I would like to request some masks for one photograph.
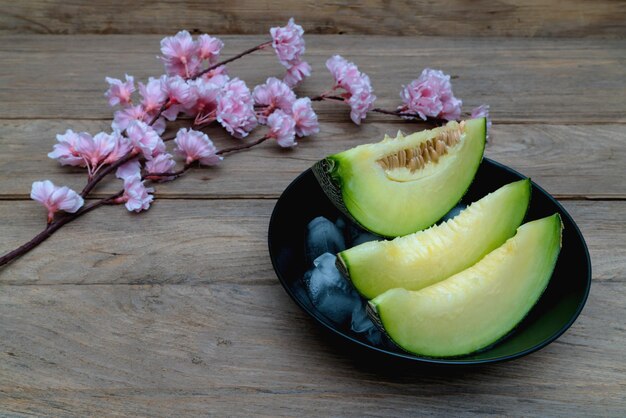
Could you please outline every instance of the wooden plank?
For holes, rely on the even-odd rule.
[[[269,259],[267,247],[267,231],[270,215],[275,202],[271,200],[221,200],[215,201],[164,200],[156,202],[149,212],[142,214],[127,213],[124,207],[105,207],[91,213],[67,226],[33,251],[5,269],[0,269],[0,284],[26,285],[39,284],[141,284],[149,283],[172,284],[212,284],[224,282],[234,284],[275,283],[276,279]],[[603,201],[599,202],[567,201],[566,205],[587,239],[592,256],[596,281],[623,281],[626,276],[626,258],[620,255],[626,254],[626,220],[623,215],[626,208],[626,202]],[[5,202],[0,202],[0,254],[10,251],[28,240],[43,228],[45,221],[44,210],[33,202]]]
[[[339,53],[356,62],[362,70],[370,75],[381,107],[394,109],[399,103],[398,93],[402,85],[417,77],[424,67],[440,68],[454,76],[454,93],[465,101],[467,111],[481,103],[491,104],[495,122],[590,123],[626,122],[626,86],[623,69],[626,65],[626,40],[441,38],[362,37],[350,36],[312,36],[307,37],[307,58],[312,64],[314,75],[299,89],[300,95],[316,95],[329,88],[332,81],[323,64],[330,55]],[[125,71],[141,79],[161,73],[162,67],[156,58],[160,36],[13,36],[4,36],[0,48],[4,63],[0,70],[0,118],[111,118],[111,113],[103,97],[105,75],[121,77]],[[252,86],[262,82],[269,76],[282,76],[283,70],[271,50],[232,64],[231,73],[244,79]],[[266,36],[227,36],[224,58],[265,40]],[[345,105],[326,103],[318,107],[322,121],[348,121]],[[391,116],[371,115],[368,120],[390,121]]]
[[[540,352],[507,364],[469,369],[412,370],[356,358],[352,349],[341,345],[301,312],[278,284],[252,281],[246,284],[224,282],[201,285],[100,285],[2,286],[0,294],[0,412],[40,415],[69,416],[115,415],[134,416],[176,416],[181,415],[346,416],[484,415],[557,416],[623,416],[626,411],[624,392],[626,381],[624,327],[624,276],[594,283],[588,303],[580,318],[564,336]],[[600,259],[598,265],[610,262]]]
[[[434,3],[426,0],[386,2],[382,0],[334,1],[303,2],[295,0],[272,0],[261,2],[250,0],[227,2],[191,0],[179,1],[135,1],[130,4],[121,0],[83,2],[52,0],[40,0],[25,2],[13,2],[3,0],[0,5],[4,12],[0,16],[0,32],[64,34],[73,33],[161,33],[165,30],[184,27],[198,31],[211,31],[215,33],[266,33],[271,26],[282,25],[293,15],[310,32],[328,34],[482,36],[518,36],[531,37],[546,36],[575,37],[580,36],[623,37],[626,30],[626,10],[620,1],[599,0],[593,3],[577,0],[565,2],[532,0],[476,1],[471,4],[457,0],[450,0]]]
[[[246,283],[256,280],[273,282],[275,278],[268,255],[266,236],[270,214],[275,202],[270,200],[229,200],[207,201],[163,200],[155,203],[149,212],[142,214],[128,213],[124,207],[104,207],[75,222],[29,254],[20,262],[0,271],[0,284],[55,283],[184,283],[191,284],[227,281]],[[44,211],[33,202],[0,202],[2,226],[0,250],[3,254],[31,238],[45,223]],[[65,246],[73,247],[68,253],[71,257],[60,256]]]
[[[626,163],[626,134],[622,125],[525,125],[494,125],[491,138],[486,150],[486,155],[512,167],[531,177],[550,192],[563,197],[606,198],[626,198],[626,185],[622,180]],[[303,140],[295,150],[285,151],[273,144],[264,144],[254,149],[227,157],[218,168],[194,169],[184,177],[171,183],[156,186],[158,198],[208,198],[233,197],[276,198],[297,175],[325,156],[367,142],[382,140],[384,133],[395,134],[399,129],[408,132],[424,129],[426,125],[407,122],[392,123],[365,123],[360,128],[350,123],[322,123],[321,133],[315,137]],[[88,131],[92,133],[109,128],[105,121],[65,120],[0,120],[0,141],[3,151],[0,155],[0,198],[14,198],[27,199],[33,181],[49,178],[56,183],[80,189],[86,180],[85,171],[61,166],[46,156],[55,141],[54,135],[70,128],[76,131]],[[211,138],[222,148],[233,142],[219,127],[207,129]],[[97,194],[113,193],[122,186],[119,180],[111,179]]]

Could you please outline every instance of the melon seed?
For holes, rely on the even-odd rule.
[[[384,170],[392,170],[398,168],[406,168],[413,172],[424,167],[429,162],[437,163],[440,157],[448,153],[448,148],[460,143],[462,134],[466,123],[462,121],[457,129],[448,129],[440,131],[435,137],[431,138],[414,148],[400,150],[396,153],[382,158],[378,161],[381,166]]]

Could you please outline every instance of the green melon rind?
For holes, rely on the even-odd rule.
[[[341,163],[339,158],[331,155],[319,161],[312,166],[312,170],[315,177],[323,190],[331,202],[346,216],[363,228],[366,229],[354,219],[346,207],[343,198],[342,191],[341,178],[336,174]]]
[[[348,216],[352,219],[364,229],[386,238],[393,238],[416,232],[427,228],[435,224],[442,218],[460,202],[469,189],[476,175],[482,161],[486,144],[487,126],[487,118],[481,118],[482,122],[481,126],[482,130],[475,132],[477,136],[481,138],[479,153],[480,157],[476,159],[475,163],[469,171],[473,174],[467,177],[467,184],[463,191],[459,194],[458,198],[451,203],[448,208],[442,210],[441,214],[435,218],[431,223],[425,224],[420,228],[406,231],[401,234],[388,234],[382,231],[370,228],[364,225],[356,219],[352,214]],[[348,161],[342,158],[341,155],[333,155],[334,159],[338,162],[337,167],[346,173],[352,170]],[[358,206],[358,202],[351,198],[350,194],[342,192],[342,201],[346,211],[350,213],[349,205]]]
[[[530,201],[532,193],[532,184],[530,179],[523,179],[506,185],[499,189],[493,192],[494,193],[505,187],[514,187],[513,193],[509,192],[509,197],[514,199],[517,206],[509,211],[511,216],[510,233],[497,240],[497,245],[488,247],[484,250],[478,258],[465,263],[465,267],[453,272],[448,275],[430,283],[427,285],[433,284],[450,276],[474,264],[487,254],[498,247],[508,239],[515,234],[515,230],[519,227],[525,217],[530,205]],[[350,254],[352,248],[337,254],[336,266],[346,279],[350,280],[357,291],[366,299],[371,299],[384,292],[384,290],[375,294],[371,291],[364,288],[363,281],[356,276],[353,279],[351,271],[355,271],[356,265],[352,265],[350,261]],[[420,289],[402,285],[402,287],[412,290],[418,290]],[[410,235],[427,233],[431,229],[419,232]],[[371,243],[365,243],[360,245],[370,246],[374,244]],[[521,212],[515,213],[520,207],[524,207]],[[396,238],[396,240],[402,240],[406,237]],[[487,234],[492,231],[486,231]]]
[[[563,224],[559,214],[555,214],[547,218],[552,218],[553,233],[552,236],[558,244],[558,248],[554,249],[556,252],[550,264],[549,273],[542,287],[533,303],[529,305],[522,316],[518,319],[516,323],[509,328],[501,332],[499,337],[482,346],[470,351],[456,353],[452,355],[435,355],[431,353],[425,353],[416,351],[403,347],[401,343],[395,340],[385,325],[388,321],[386,312],[380,301],[385,294],[381,295],[374,299],[368,302],[367,312],[374,324],[397,346],[408,353],[427,358],[457,358],[462,357],[486,350],[503,340],[508,336],[519,326],[532,310],[541,298],[549,284],[554,271],[562,244],[562,236]],[[392,289],[385,293],[397,291],[399,289]]]
[[[350,211],[349,206],[358,206],[358,204],[342,186],[342,176],[346,175],[352,171],[349,160],[342,157],[343,152],[329,156],[319,161],[313,165],[312,170],[317,180],[329,199],[339,210],[360,227],[383,237],[392,238],[397,236],[409,234],[433,225],[460,202],[469,189],[475,177],[483,157],[486,144],[487,122],[487,118],[482,118],[481,132],[475,132],[481,139],[480,158],[477,159],[471,170],[472,175],[468,177],[467,184],[464,190],[454,202],[435,219],[430,224],[424,225],[421,228],[407,231],[401,234],[390,234],[362,224]]]

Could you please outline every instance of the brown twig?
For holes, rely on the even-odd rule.
[[[429,122],[437,124],[442,124],[448,122],[445,119],[428,117],[424,120],[418,113],[412,113],[399,110],[390,110],[379,108],[374,108],[370,110],[373,112],[407,118],[419,119],[422,121]]]
[[[84,198],[95,188],[98,183],[102,180],[109,174],[127,162],[138,156],[138,154],[131,152],[117,161],[110,165],[105,167],[94,177],[90,180],[88,182],[79,195]]]
[[[168,103],[164,103],[159,110],[153,117],[148,124],[148,126],[152,126],[159,118],[165,110],[169,107]]]
[[[252,142],[243,144],[236,146],[225,148],[216,152],[217,155],[221,155],[238,151],[244,150],[250,148],[263,142],[270,138],[270,137],[266,135]]]
[[[194,80],[211,71],[223,65],[225,65],[255,51],[263,49],[268,46],[271,45],[272,41],[267,41],[242,52],[230,58],[217,63],[210,66],[202,71],[190,78]]]
[[[175,179],[181,176],[187,172],[191,168],[191,164],[185,164],[183,169],[176,171],[172,172],[150,173],[146,173],[143,177],[143,179],[156,181],[161,180],[166,180],[170,181]]]
[[[322,94],[322,95],[311,97],[310,100],[313,101],[333,100],[336,101],[345,101],[345,98],[344,98],[340,96],[333,96]]]
[[[55,232],[63,226],[71,222],[81,216],[103,205],[111,203],[115,199],[121,196],[124,191],[122,190],[115,194],[85,206],[74,213],[68,213],[48,224],[46,228],[26,243],[12,251],[0,257],[0,266],[4,266],[15,259],[25,254],[47,239]]]
[[[406,118],[419,119],[423,121],[432,123],[436,125],[443,125],[448,121],[444,119],[428,117],[424,120],[418,113],[412,113],[399,110],[389,110],[381,108],[374,108],[369,111],[382,114],[389,115]],[[339,101],[345,102],[347,100],[343,97],[339,96],[334,96],[324,94],[315,96],[310,99],[312,101],[322,101],[326,100]]]

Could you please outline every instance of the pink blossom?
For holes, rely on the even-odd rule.
[[[270,129],[268,136],[276,139],[277,143],[282,147],[292,147],[296,145],[295,139],[296,129],[295,131],[296,123],[292,116],[279,109],[278,109],[269,116],[267,121],[267,125]]]
[[[111,125],[113,130],[122,131],[126,130],[130,124],[136,121],[141,121],[147,123],[151,121],[158,111],[146,112],[142,105],[137,105],[124,108],[114,113],[114,119]],[[161,134],[165,131],[166,125],[164,118],[160,117],[152,124],[152,127],[157,133]]]
[[[165,131],[166,127],[166,122],[164,118],[160,117],[156,119],[156,120],[151,126],[155,132],[160,135]],[[156,112],[152,113],[147,113],[144,117],[143,121],[147,123],[151,122]]]
[[[227,68],[224,64],[204,74],[200,77],[208,81],[209,80],[221,86],[225,85],[229,80],[230,78],[227,73]]]
[[[373,108],[373,104],[377,97],[372,94],[372,89],[368,77],[364,75],[362,84],[354,88],[348,101],[351,109],[350,117],[355,124],[359,125],[361,121],[366,118],[367,112]]]
[[[216,154],[217,149],[207,135],[201,132],[190,129],[183,129],[178,130],[175,140],[177,147],[174,151],[185,157],[185,163],[189,164],[195,161],[199,161],[202,165],[214,165],[223,159]]]
[[[114,139],[110,135],[103,132],[100,132],[93,137],[86,133],[79,134],[79,139],[76,143],[75,150],[85,161],[88,167],[92,170],[104,162],[107,157],[113,150],[116,144]]]
[[[122,165],[117,169],[115,174],[117,178],[125,180],[134,177],[141,177],[141,165],[137,158],[136,158],[127,162]]]
[[[292,115],[295,122],[295,128],[296,134],[300,137],[308,136],[319,132],[319,125],[316,113],[313,111],[310,99],[308,97],[297,99],[292,106]]]
[[[122,158],[132,151],[133,147],[131,141],[127,138],[121,135],[119,131],[114,131],[110,136],[110,140],[114,142],[114,147],[103,162],[105,164],[111,164]]]
[[[126,74],[125,77],[126,81],[124,82],[118,79],[108,77],[104,78],[109,85],[109,89],[105,92],[105,96],[108,100],[110,106],[114,106],[119,104],[126,105],[131,102],[131,95],[135,90],[133,77]]]
[[[133,211],[138,212],[149,209],[150,204],[153,200],[153,196],[149,194],[154,192],[154,188],[146,188],[140,176],[134,176],[124,179],[124,193],[120,200],[124,202],[128,211]]]
[[[223,48],[224,44],[219,38],[213,37],[206,34],[202,34],[197,38],[198,52],[199,58],[204,60],[208,60],[209,64],[214,63],[218,58],[222,48]]]
[[[491,119],[490,117],[489,110],[490,106],[488,105],[484,104],[474,108],[471,112],[471,116],[469,116],[473,119],[476,118],[482,118],[482,117],[486,118],[487,122],[487,131],[489,131],[492,125]]]
[[[55,213],[61,210],[71,213],[75,213],[84,205],[84,201],[82,197],[74,191],[65,186],[61,187],[55,186],[50,180],[33,182],[30,197],[32,199],[39,202],[47,208],[48,212],[47,219],[48,223],[52,222]]]
[[[254,100],[257,105],[265,107],[259,115],[259,123],[265,123],[266,117],[276,109],[280,109],[286,112],[291,112],[291,109],[296,99],[296,95],[286,83],[273,77],[266,79],[266,83],[256,86],[253,91],[253,96]]]
[[[140,121],[135,121],[129,125],[126,131],[127,135],[133,146],[133,151],[137,153],[142,153],[146,159],[150,159],[155,155],[165,148],[162,140],[153,128],[149,126],[145,123]]]
[[[123,131],[134,121],[142,121],[145,116],[145,110],[141,105],[137,105],[124,108],[115,112],[114,115],[114,119],[111,126],[114,130]]]
[[[188,78],[194,75],[200,67],[201,61],[198,55],[198,44],[194,42],[188,31],[180,31],[174,36],[163,38],[161,41],[161,49],[162,57],[166,70],[169,75],[176,75]]]
[[[288,67],[288,68],[283,80],[288,86],[292,88],[296,86],[307,77],[311,76],[311,67],[307,62],[303,61],[299,61]]]
[[[190,88],[190,98],[188,108],[186,108],[186,112],[191,115],[196,117],[195,123],[199,125],[200,124],[207,123],[215,119],[215,115],[217,108],[217,99],[221,91],[222,87],[218,79],[216,83],[211,79],[198,78],[198,79],[189,82]]]
[[[454,97],[450,80],[450,76],[443,73],[442,71],[426,68],[422,72],[418,79],[414,80],[408,85],[403,87],[400,95],[404,104],[399,110],[418,114],[425,121],[428,117],[441,118],[448,120],[456,120],[460,119],[462,101]]]
[[[175,120],[179,112],[183,111],[185,108],[190,107],[193,103],[193,97],[191,93],[189,84],[180,76],[167,77],[163,76],[162,79],[162,89],[168,98],[167,109],[161,114],[167,119],[171,121]]]
[[[153,158],[165,152],[167,148],[166,147],[165,143],[159,135],[159,138],[155,147],[152,153],[152,158]],[[146,158],[149,160],[150,158]]]
[[[168,173],[172,172],[176,164],[174,160],[172,155],[168,153],[163,153],[158,155],[151,160],[146,160],[146,171],[150,174]],[[146,178],[159,181],[165,181],[173,179],[175,177],[152,177],[148,175]]]
[[[229,95],[241,101],[243,104],[252,106],[254,102],[252,95],[249,89],[244,81],[238,78],[234,78],[223,85],[222,90],[222,95]]]
[[[80,134],[68,129],[64,134],[60,134],[56,136],[58,143],[53,146],[53,151],[47,154],[49,158],[56,159],[63,165],[78,166],[85,166],[85,160],[80,155],[76,149],[76,145],[80,140],[80,135],[89,135],[85,133]]]
[[[440,114],[443,108],[443,104],[440,100],[436,91],[426,86],[426,83],[413,80],[410,84],[403,88],[401,95],[404,106],[398,108],[402,111],[410,111],[419,114],[420,117],[425,120],[429,117],[435,117]]]
[[[162,88],[162,79],[158,79],[150,77],[146,85],[140,82],[138,83],[140,95],[141,95],[142,99],[141,103],[145,112],[147,113],[158,110],[160,109],[167,99],[167,95]]]
[[[288,23],[285,27],[275,27],[270,29],[270,33],[272,38],[272,45],[275,50],[279,60],[284,67],[289,67],[299,61],[300,56],[305,52],[305,42],[303,36],[304,31],[302,27],[294,23],[294,19],[291,17]]]
[[[373,93],[373,89],[369,78],[366,74],[359,71],[357,66],[353,63],[349,62],[339,55],[336,55],[327,60],[326,65],[335,80],[335,84],[334,89],[343,88],[347,93],[341,95],[351,108],[351,119],[356,124],[360,124],[361,120],[365,119],[367,112],[373,108],[373,104],[377,97]]]
[[[218,99],[217,115],[217,119],[228,132],[232,135],[239,138],[247,136],[250,131],[258,125],[253,105],[253,99],[248,88],[245,83],[236,77],[225,84]]]
[[[182,77],[178,76],[161,76],[161,88],[163,92],[168,99],[171,104],[186,104],[190,99],[189,85]]]
[[[344,89],[350,93],[357,85],[361,83],[363,74],[359,71],[357,66],[353,63],[348,61],[338,54],[326,60],[326,66],[335,80],[335,88],[339,87]]]
[[[443,96],[442,100],[443,106],[440,117],[446,120],[459,120],[461,115],[462,100],[458,99],[453,96]]]

